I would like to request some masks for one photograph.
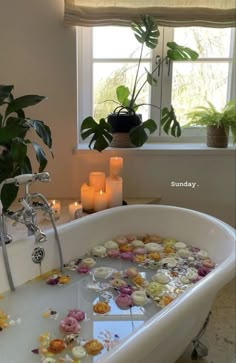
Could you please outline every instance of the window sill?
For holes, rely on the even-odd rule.
[[[213,148],[207,147],[205,143],[165,143],[147,143],[139,148],[108,148],[103,151],[103,153],[129,155],[154,155],[152,154],[161,155],[166,155],[164,154],[173,155],[185,154],[192,155],[214,155],[235,156],[235,147],[231,144],[229,144],[228,148]],[[89,152],[96,153],[96,150],[90,150],[87,143],[81,143],[76,147],[74,148],[73,153],[75,155],[80,155]]]

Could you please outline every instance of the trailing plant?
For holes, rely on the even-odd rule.
[[[121,85],[116,88],[116,94],[117,100],[111,100],[118,105],[113,112],[124,112],[128,114],[134,114],[145,103],[139,103],[139,97],[141,92],[147,83],[151,86],[157,85],[157,81],[155,73],[162,63],[168,60],[191,61],[198,59],[198,53],[191,49],[177,44],[176,42],[167,42],[168,49],[167,54],[150,73],[145,67],[145,74],[140,76],[140,69],[145,44],[149,49],[155,49],[157,45],[160,34],[158,27],[154,19],[147,15],[143,15],[139,24],[134,22],[130,25],[135,37],[141,45],[140,50],[140,54],[133,86],[131,91],[126,85]],[[110,145],[112,138],[111,127],[104,118],[100,119],[98,123],[92,116],[84,118],[81,127],[81,136],[83,140],[91,136],[89,147],[101,151]],[[141,146],[147,141],[149,134],[153,133],[157,128],[156,123],[153,119],[148,119],[137,126],[132,128],[129,134],[131,142],[136,146]],[[174,108],[171,105],[171,108],[164,107],[161,112],[161,117],[160,124],[166,134],[170,134],[175,137],[181,136],[181,128],[175,114]],[[149,106],[160,108],[154,105]]]
[[[43,171],[47,164],[47,159],[44,149],[35,141],[31,141],[27,136],[32,134],[29,131],[34,130],[38,136],[49,149],[51,152],[52,141],[50,128],[42,121],[26,117],[24,109],[30,106],[33,106],[47,98],[43,96],[33,95],[27,95],[15,98],[14,97],[12,92],[14,87],[13,85],[0,85],[0,183],[9,178],[26,173],[32,173],[32,166],[28,154],[28,146],[31,145],[34,149],[39,166],[39,172]],[[6,210],[16,198],[18,191],[18,187],[12,184],[4,186],[0,197],[4,208]]]
[[[208,106],[200,106],[195,108],[187,114],[189,121],[186,126],[214,126],[220,128],[224,128],[227,134],[231,131],[233,138],[233,143],[236,144],[236,104],[235,99],[227,102],[221,111],[218,111],[216,108],[211,102],[207,101]]]

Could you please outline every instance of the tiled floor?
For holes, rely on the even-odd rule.
[[[194,363],[192,362],[200,363],[236,363],[235,344],[235,337],[236,333],[235,328],[236,323],[235,322],[235,286],[236,280],[234,279],[219,292],[215,301],[212,307],[210,321],[206,332],[201,341],[209,348],[209,353],[206,358],[199,360],[192,361],[190,357],[192,350],[192,346],[188,347],[185,352],[178,360],[176,363]]]

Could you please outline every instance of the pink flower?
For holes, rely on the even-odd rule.
[[[120,294],[116,297],[115,302],[120,309],[128,309],[133,306],[133,301],[131,297],[127,294],[122,294],[122,293]]]
[[[80,265],[82,266],[78,266],[76,270],[77,272],[83,274],[87,274],[90,270],[88,266]]]
[[[71,317],[77,320],[77,321],[81,321],[84,320],[85,316],[85,313],[82,311],[78,309],[73,309],[69,310],[69,311],[67,315],[67,317]]]
[[[60,323],[60,329],[65,333],[71,333],[75,334],[79,332],[80,330],[80,326],[77,320],[73,317],[65,317]]]

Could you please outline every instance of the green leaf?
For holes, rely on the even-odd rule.
[[[33,95],[24,95],[26,96],[19,97],[13,100],[9,103],[7,108],[6,111],[6,116],[13,112],[16,112],[21,110],[27,107],[32,106],[37,104],[43,100],[47,98],[43,96]]]
[[[140,23],[132,22],[131,27],[137,40],[142,44],[144,44],[148,47],[152,49],[153,49],[157,46],[158,42],[158,38],[160,35],[160,33],[156,23],[155,22],[153,18],[148,15],[143,15],[142,14]]]
[[[16,163],[20,164],[24,163],[26,157],[27,151],[27,146],[22,139],[18,138],[17,138],[15,139],[14,139],[11,145],[11,147],[9,151],[13,161],[18,162]]]
[[[18,125],[14,126],[10,125],[3,128],[0,128],[0,145],[2,145],[4,146],[11,142],[13,138],[19,137],[19,135],[21,135],[22,130],[22,126]]]
[[[138,126],[135,127],[130,130],[129,135],[132,144],[138,147],[142,146],[148,139],[149,135],[153,133],[157,128],[157,126],[154,120],[150,119],[147,120]]]
[[[167,52],[167,57],[171,59],[171,60],[188,61],[193,61],[197,59],[198,57],[198,53],[190,48],[179,45],[175,42],[168,42],[167,45],[170,49]]]
[[[45,168],[47,164],[47,160],[46,155],[43,149],[35,142],[31,142],[32,145],[35,151],[37,160],[39,163],[39,172],[42,172]]]
[[[8,99],[14,87],[13,85],[0,85],[0,105],[1,105],[8,102],[10,100]]]
[[[111,133],[112,129],[111,130],[111,125],[106,122],[104,118],[100,119],[99,123],[98,123],[93,119],[94,118],[90,116],[83,120],[80,131],[82,139],[84,140],[90,136],[92,136],[92,137],[89,143],[89,148],[92,149],[92,148],[99,151],[100,152],[109,146],[113,138]]]
[[[162,109],[161,126],[166,134],[169,134],[169,130],[170,131],[172,136],[177,137],[181,136],[181,128],[179,123],[177,120],[174,110],[174,109],[171,105],[171,109],[169,111],[166,107]]]
[[[146,68],[145,66],[145,70],[147,74],[147,81],[151,86],[156,85],[157,85],[157,80]]]
[[[0,113],[0,129],[2,127],[2,123],[3,117]]]
[[[130,91],[128,87],[122,85],[116,88],[116,93],[117,99],[123,107],[129,106],[129,102],[130,102],[128,98],[130,94]]]
[[[49,149],[51,148],[52,144],[51,132],[49,127],[42,121],[38,120],[34,120],[27,118],[26,120],[33,129],[34,127],[34,129],[39,137],[43,140],[44,144],[49,147]]]
[[[18,190],[19,188],[13,184],[7,184],[9,185],[4,185],[4,186],[1,193],[1,200],[3,207],[3,208],[5,211],[9,208],[16,198],[18,193]]]

